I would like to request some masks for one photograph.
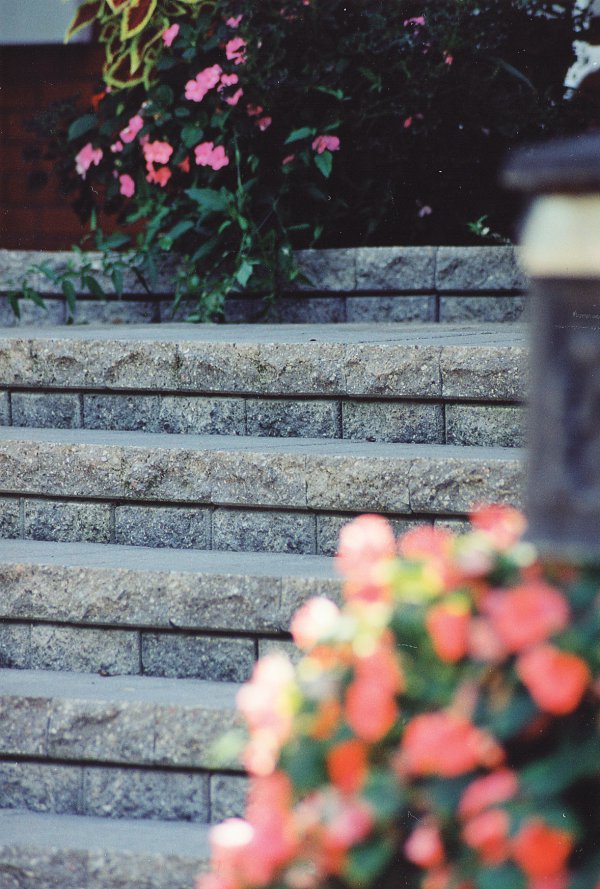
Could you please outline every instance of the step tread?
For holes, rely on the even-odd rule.
[[[275,438],[255,436],[208,435],[156,433],[129,431],[20,427],[0,427],[0,441],[83,446],[91,446],[156,450],[207,452],[245,452],[249,454],[263,454],[345,456],[406,459],[411,460],[425,459],[496,460],[519,460],[523,452],[520,448],[462,445],[373,442],[339,439],[309,438]]]
[[[31,540],[0,540],[0,565],[16,564],[37,566],[99,568],[107,570],[118,569],[145,573],[164,572],[183,574],[215,574],[219,576],[245,576],[250,575],[267,578],[298,577],[302,578],[335,579],[333,559],[327,556],[225,551],[181,550],[83,542],[51,542]]]
[[[240,686],[236,683],[189,679],[176,679],[131,675],[106,677],[95,674],[29,670],[0,669],[0,698],[21,698],[45,700],[67,700],[72,701],[121,703],[137,705],[153,705],[176,708],[195,708],[210,711],[231,712],[235,706],[235,697]]]
[[[117,328],[113,325],[60,326],[35,329],[13,328],[0,328],[0,340],[46,341],[50,340],[149,343],[173,343],[185,348],[186,344],[207,343],[242,344],[304,344],[308,343],[327,344],[396,344],[494,346],[523,346],[527,344],[527,325],[521,322],[453,324],[390,322],[369,323],[299,324],[239,324],[229,326],[205,324],[164,323],[159,325],[129,325]]]
[[[35,813],[27,811],[0,809],[0,849],[10,846],[43,849],[107,850],[155,855],[186,857],[203,862],[208,859],[208,826],[198,823],[129,819],[122,818],[117,820],[90,816]]]

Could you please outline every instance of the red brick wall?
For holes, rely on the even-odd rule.
[[[23,148],[32,141],[32,135],[24,127],[24,122],[55,100],[64,99],[79,93],[85,101],[96,91],[102,60],[102,49],[92,44],[75,44],[67,46],[43,45],[0,47],[0,248],[64,250],[79,240],[83,232],[77,216],[71,208],[68,199],[61,196],[55,181],[38,191],[28,188],[28,180],[33,170],[49,170],[49,163],[42,161],[28,162],[23,159]]]

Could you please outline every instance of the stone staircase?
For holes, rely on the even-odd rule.
[[[287,630],[292,612],[311,595],[340,596],[331,560],[341,526],[356,514],[370,510],[388,515],[399,531],[419,522],[461,525],[473,502],[519,502],[522,478],[523,403],[526,356],[525,327],[512,323],[440,323],[440,319],[410,324],[385,322],[212,326],[201,325],[19,326],[0,330],[0,694],[0,888],[13,889],[189,889],[207,862],[207,824],[241,811],[246,782],[237,763],[216,763],[211,748],[222,732],[236,726],[234,695],[258,656],[274,649],[293,650]],[[372,270],[371,294],[342,299],[403,299],[373,295],[384,272]],[[321,300],[341,298],[331,289]],[[350,259],[356,284],[357,256]]]

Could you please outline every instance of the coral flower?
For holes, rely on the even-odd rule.
[[[120,193],[126,197],[131,198],[135,192],[135,182],[131,176],[127,174],[119,175],[120,189]]]
[[[537,643],[544,641],[552,635],[565,629],[569,622],[570,611],[567,599],[560,591],[543,582],[539,581],[516,587],[505,592],[494,591],[485,598],[482,604],[482,609],[489,617],[502,643],[509,652],[519,652]]]
[[[470,771],[480,765],[497,765],[503,760],[503,751],[489,734],[477,728],[465,718],[449,711],[440,711],[416,716],[407,724],[396,765],[400,774],[405,773],[416,775],[437,775],[448,778],[455,777]]]
[[[392,593],[390,581],[385,568],[394,560],[396,552],[395,538],[390,524],[386,519],[375,515],[363,515],[343,527],[340,534],[335,564],[339,573],[346,578],[344,592],[347,599],[358,599],[369,602],[390,601]]]
[[[525,653],[518,658],[516,667],[520,678],[529,691],[533,699],[541,710],[554,715],[565,715],[576,709],[591,681],[591,673],[585,661],[575,654],[563,651],[546,643]]]
[[[263,133],[270,126],[272,122],[272,118],[269,116],[264,116],[255,121],[258,127]]]
[[[518,540],[526,529],[526,519],[520,511],[506,505],[487,505],[476,508],[470,516],[471,523],[474,528],[485,532],[491,539],[496,547],[501,550],[506,550]]]
[[[290,628],[294,641],[298,647],[305,651],[309,650],[321,639],[325,638],[333,632],[339,624],[340,610],[332,601],[324,597],[315,597],[307,601],[295,614],[292,620]]]
[[[475,816],[465,824],[462,834],[465,843],[476,850],[485,864],[495,866],[506,860],[509,852],[508,834],[510,823],[508,815],[503,809],[491,809]]]
[[[512,769],[500,769],[471,782],[463,793],[459,803],[458,812],[461,818],[471,818],[479,814],[490,806],[507,801],[515,796],[518,790],[518,776]]]
[[[462,601],[448,601],[434,606],[428,610],[426,617],[426,626],[432,642],[434,650],[440,659],[448,663],[454,663],[462,659],[467,654],[469,638],[470,610],[468,604]]]
[[[368,767],[367,748],[364,742],[358,739],[351,739],[337,744],[328,751],[326,762],[328,774],[332,783],[343,793],[356,793],[363,785],[368,773]]]
[[[551,877],[564,871],[565,865],[573,847],[573,837],[568,831],[550,826],[541,819],[537,818],[532,818],[525,822],[511,843],[511,855],[513,859],[530,878],[538,878]]]
[[[155,140],[157,141],[147,142],[143,147],[144,157],[147,163],[155,162],[162,164],[166,164],[169,160],[173,152],[173,148],[168,142]]]
[[[404,846],[404,852],[407,859],[421,868],[439,868],[445,861],[445,851],[437,824],[430,821],[423,821],[413,831],[408,838]]]

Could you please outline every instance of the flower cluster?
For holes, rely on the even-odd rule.
[[[386,519],[363,515],[342,530],[336,562],[344,581],[342,607],[324,598],[310,599],[294,616],[290,631],[303,656],[295,669],[281,653],[259,660],[252,678],[239,693],[238,706],[248,726],[248,739],[240,757],[251,778],[245,817],[229,819],[211,831],[212,870],[198,879],[198,889],[315,889],[320,886],[449,889],[600,889],[600,846],[598,842],[600,796],[600,569],[578,569],[537,559],[533,546],[522,541],[524,516],[508,507],[484,507],[472,516],[472,531],[459,536],[444,528],[416,527],[397,540]]]

